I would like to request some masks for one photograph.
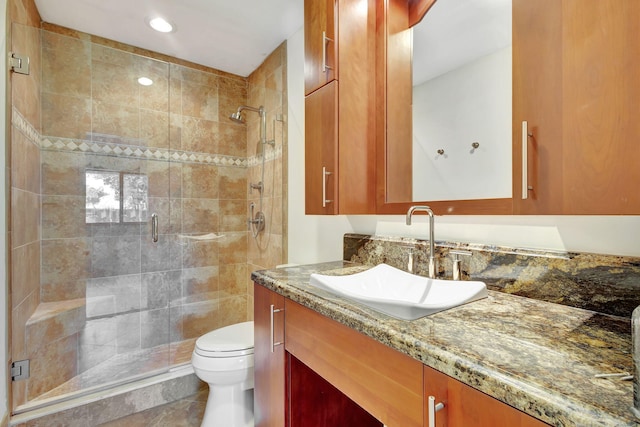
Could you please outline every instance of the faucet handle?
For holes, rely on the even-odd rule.
[[[448,252],[454,256],[453,265],[453,280],[461,280],[461,261],[460,256],[472,256],[472,252],[465,250],[451,250]]]

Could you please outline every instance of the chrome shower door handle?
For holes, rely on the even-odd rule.
[[[275,329],[274,320],[274,314],[283,311],[283,309],[276,309],[274,305],[272,303],[270,306],[270,343],[271,353],[275,353],[275,346],[284,344],[281,342],[275,342],[275,337],[274,339],[275,332],[274,327]]]
[[[435,417],[437,412],[441,410],[445,407],[444,403],[435,403],[435,396],[428,396],[428,427],[435,427]]]
[[[158,216],[155,212],[151,217],[152,235],[152,240],[154,243],[158,242]]]
[[[327,205],[327,204],[332,202],[332,200],[328,200],[326,196],[326,191],[327,177],[333,173],[326,171],[326,167],[322,167],[322,206],[324,209]]]
[[[333,68],[329,66],[327,64],[327,43],[333,41],[333,39],[327,37],[326,35],[326,31],[322,31],[322,72],[324,73]]]

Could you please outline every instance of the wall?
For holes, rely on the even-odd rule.
[[[271,268],[283,263],[287,258],[287,246],[286,242],[287,228],[286,214],[287,194],[286,178],[287,174],[286,159],[288,149],[286,123],[288,123],[287,110],[287,43],[285,42],[273,51],[265,60],[248,78],[248,90],[247,105],[254,107],[264,106],[266,113],[266,139],[274,143],[263,146],[260,142],[259,115],[251,112],[244,112],[248,127],[247,142],[247,156],[249,163],[248,183],[255,184],[263,182],[262,201],[260,195],[260,191],[248,189],[248,198],[245,212],[250,212],[250,204],[254,204],[255,213],[261,209],[265,216],[265,229],[254,238],[253,228],[248,234],[247,265],[248,270],[237,276],[239,283],[246,284],[247,292],[250,296],[249,305],[249,317],[253,319],[253,283],[250,278],[250,272],[257,270]],[[262,163],[264,155],[264,172]]]
[[[342,240],[344,234],[350,232],[396,236],[427,237],[429,232],[424,218],[415,218],[413,226],[406,226],[404,215],[338,216],[334,217],[304,216],[304,92],[303,87],[304,65],[304,49],[303,30],[299,30],[288,40],[289,130],[289,208],[288,263],[310,263],[342,259]],[[640,246],[637,241],[637,232],[640,228],[640,216],[437,216],[436,220],[435,233],[436,240],[446,240],[473,243],[493,244],[514,247],[533,248],[634,256],[640,255]]]

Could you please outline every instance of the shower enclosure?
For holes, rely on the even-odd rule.
[[[14,107],[14,122],[39,150],[41,179],[38,197],[40,217],[40,287],[24,299],[31,302],[13,309],[12,361],[29,360],[30,378],[13,382],[14,412],[24,411],[83,392],[90,391],[152,375],[189,362],[194,340],[208,330],[249,319],[246,287],[234,283],[247,277],[247,196],[246,128],[227,120],[231,105],[246,104],[246,79],[151,58],[119,49],[84,34],[21,28],[14,24],[14,33],[37,31],[41,45],[40,108],[41,123],[31,123]],[[18,281],[12,281],[12,294],[21,298]],[[31,72],[39,73],[37,61]]]

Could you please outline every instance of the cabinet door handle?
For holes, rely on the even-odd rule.
[[[326,167],[323,167],[322,172],[322,207],[325,208],[327,204],[332,202],[332,200],[328,200],[326,196],[326,191],[327,177],[333,173],[331,172],[326,171]]]
[[[155,212],[151,217],[152,233],[152,240],[154,243],[158,242],[158,216]]]
[[[435,420],[436,412],[440,411],[440,410],[444,409],[445,405],[441,402],[436,404],[434,396],[428,396],[428,427],[435,427]]]
[[[522,199],[524,200],[528,198],[528,191],[533,189],[528,184],[528,138],[534,135],[528,132],[528,122],[523,120],[522,125]]]
[[[322,72],[324,73],[331,69],[333,68],[329,66],[327,64],[327,43],[333,41],[333,39],[326,37],[326,33],[324,30],[322,33]]]
[[[274,327],[274,314],[285,310],[281,309],[276,309],[274,305],[272,303],[270,306],[270,336],[271,352],[273,353],[275,350],[275,346],[284,344],[281,342],[275,342],[274,339],[275,332]]]

